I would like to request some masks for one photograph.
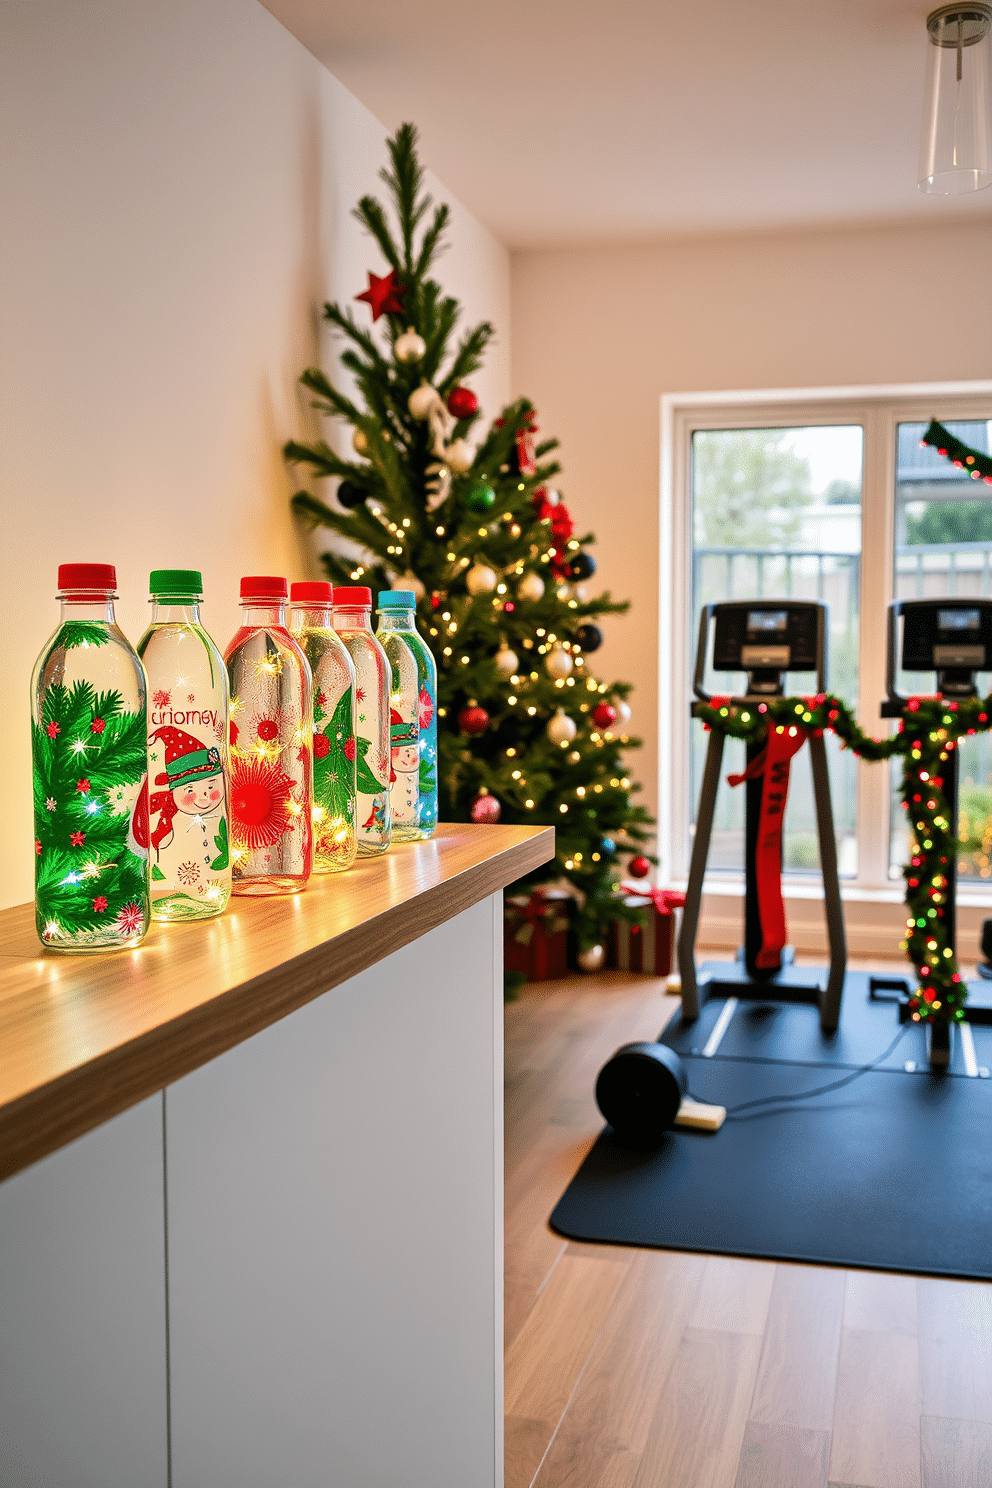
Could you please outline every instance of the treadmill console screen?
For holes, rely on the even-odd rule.
[[[813,607],[793,606],[777,601],[764,608],[752,603],[726,603],[715,606],[713,664],[715,671],[753,671],[758,668],[779,671],[812,671],[816,669],[817,610]]]
[[[992,600],[983,599],[951,603],[945,600],[905,602],[902,608],[903,633],[901,666],[903,670],[931,672],[954,668],[972,672],[992,669]]]

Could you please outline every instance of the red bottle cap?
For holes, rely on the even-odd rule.
[[[352,607],[364,606],[371,607],[372,595],[370,588],[361,586],[335,586],[333,592],[333,604],[337,606]]]
[[[240,598],[251,598],[268,599],[276,601],[285,600],[288,595],[288,585],[285,578],[276,576],[255,576],[243,576],[240,582]]]
[[[290,598],[293,603],[300,603],[311,602],[319,606],[329,606],[332,602],[332,585],[326,581],[303,581],[293,583],[290,592]]]
[[[59,565],[58,574],[58,590],[81,590],[85,589],[115,591],[116,587],[116,571],[114,565],[95,563],[69,563]]]

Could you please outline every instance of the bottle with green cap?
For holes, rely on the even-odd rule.
[[[293,582],[290,588],[290,631],[305,654],[313,674],[313,791],[313,840],[315,872],[341,872],[351,867],[357,854],[356,701],[356,675],[351,656],[332,626],[332,585],[326,581]]]
[[[398,704],[391,700],[392,708],[401,715],[391,730],[393,773],[392,795],[394,828],[398,837],[422,839],[432,836],[438,820],[437,763],[437,669],[432,653],[416,629],[416,595],[410,590],[380,591],[378,598],[379,627],[376,635],[393,665],[393,695],[401,700]],[[410,753],[408,718],[416,722],[416,754]],[[416,675],[411,678],[406,655],[412,655]],[[415,811],[411,822],[409,814],[412,805]]]
[[[200,622],[202,579],[199,570],[161,569],[150,573],[151,621],[137,648],[148,678],[149,861],[152,916],[169,921],[211,918],[223,912],[230,898],[232,879],[229,812],[229,777],[228,754],[229,704],[227,667],[219,650]]]

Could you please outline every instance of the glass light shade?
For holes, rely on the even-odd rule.
[[[928,56],[924,116],[918,182],[921,191],[934,194],[955,195],[992,186],[992,6],[982,3],[959,3],[942,6],[928,17]]]

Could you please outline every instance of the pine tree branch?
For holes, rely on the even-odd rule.
[[[345,311],[335,303],[327,302],[324,307],[324,318],[358,345],[365,353],[371,367],[383,374],[388,374],[388,365],[372,337],[357,325],[350,310]]]
[[[290,464],[309,464],[316,479],[336,476],[346,479],[360,481],[362,472],[359,468],[340,459],[324,441],[305,443],[289,440],[283,447],[283,455]]]
[[[362,197],[352,214],[377,241],[383,254],[395,270],[400,271],[402,267],[401,258],[392,238],[383,208],[376,198],[367,195]]]
[[[482,353],[495,335],[494,327],[488,322],[484,322],[473,329],[462,338],[452,363],[443,381],[439,386],[439,391],[443,396],[482,365],[483,359]]]
[[[443,252],[446,246],[441,241],[450,217],[450,210],[447,204],[442,204],[436,208],[432,222],[426,230],[422,239],[420,250],[413,272],[414,278],[418,281],[422,279],[438,253]]]
[[[413,238],[417,225],[433,204],[432,198],[425,192],[421,196],[424,174],[417,155],[417,130],[413,124],[403,123],[388,144],[392,170],[385,167],[380,171],[380,177],[391,191],[398,214],[403,241],[404,266],[408,274],[413,273]]]

